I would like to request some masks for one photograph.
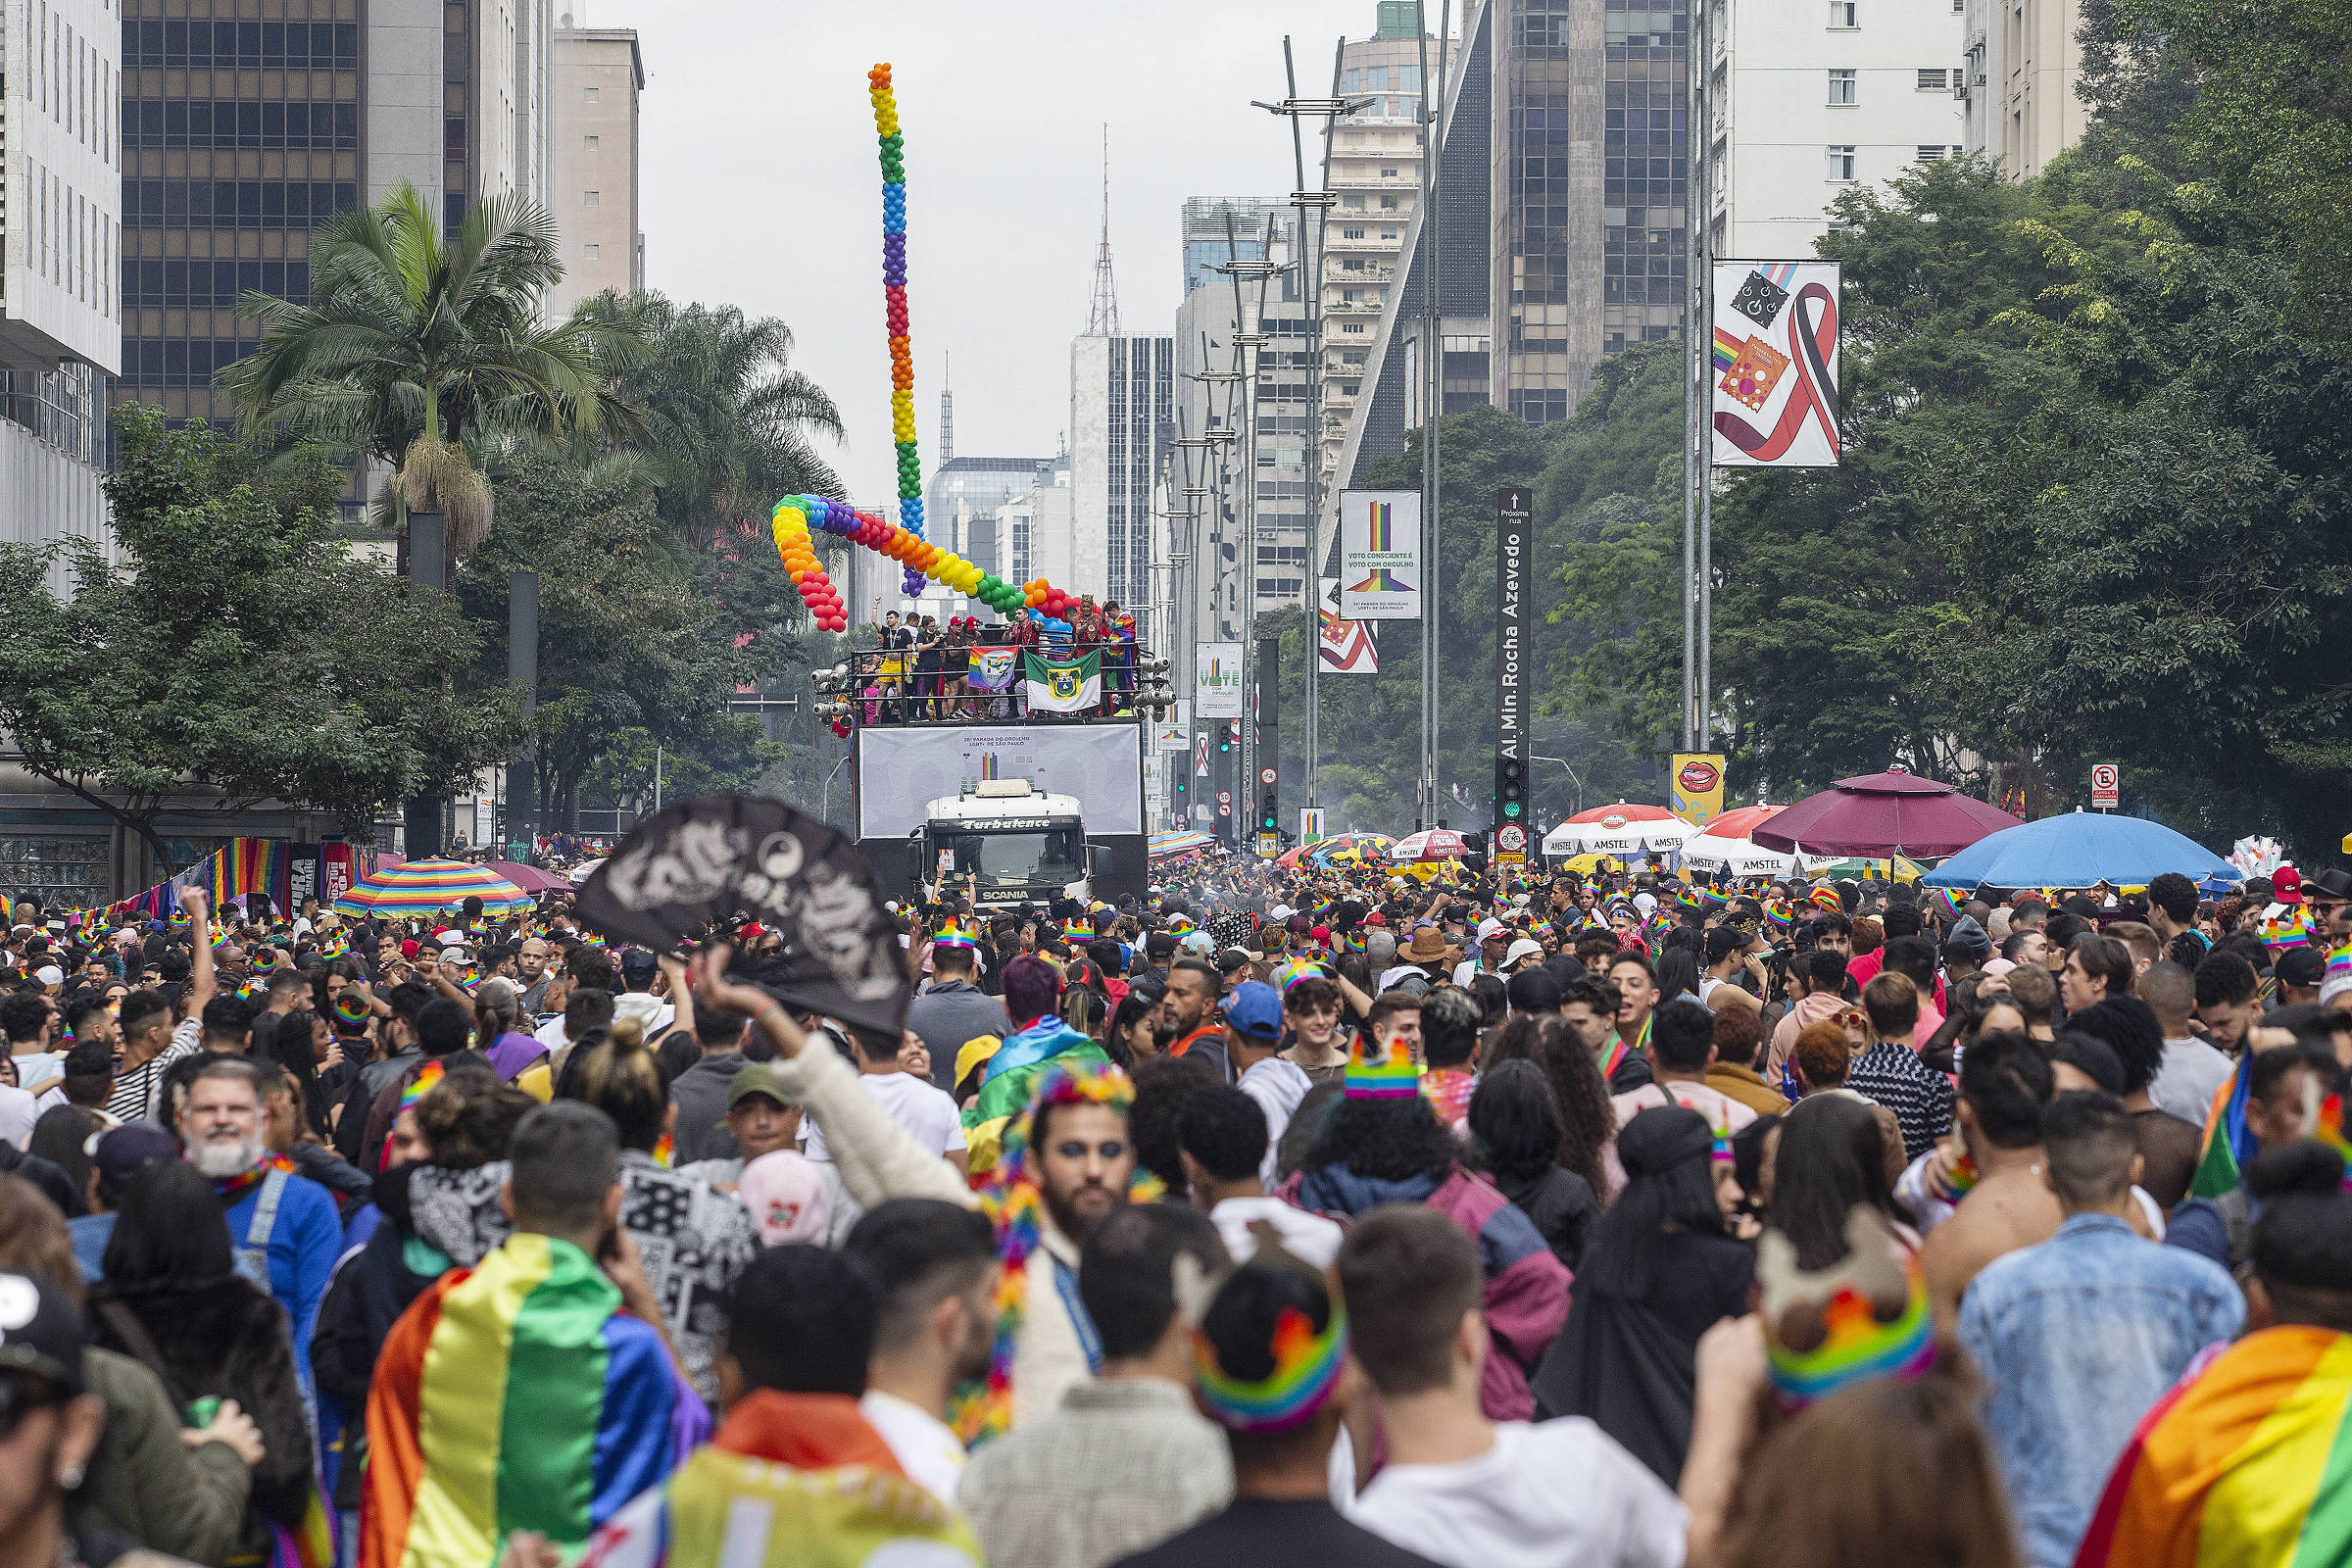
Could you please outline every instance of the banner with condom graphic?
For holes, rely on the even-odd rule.
[[[1719,261],[1714,264],[1712,298],[1713,464],[1718,466],[1834,467],[1840,464],[1838,404],[1840,264],[1813,261]]]

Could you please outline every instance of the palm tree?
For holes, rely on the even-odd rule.
[[[635,414],[613,394],[612,377],[635,361],[641,347],[630,334],[587,318],[541,324],[538,301],[562,275],[554,220],[537,205],[507,195],[477,205],[447,239],[424,198],[403,181],[378,208],[341,213],[323,228],[312,262],[312,301],[300,305],[254,292],[243,297],[239,312],[264,323],[259,350],[220,373],[248,426],[272,426],[300,438],[367,453],[392,466],[394,509],[443,512],[453,552],[466,555],[487,535],[492,514],[491,490],[468,448],[633,423]]]
[[[644,349],[617,377],[617,396],[643,416],[641,446],[664,521],[690,548],[709,548],[727,536],[765,532],[770,507],[785,493],[839,495],[840,480],[812,448],[815,436],[842,437],[843,426],[837,407],[822,389],[789,364],[794,335],[781,319],[748,317],[734,306],[678,305],[659,294],[624,297],[609,293],[577,306],[573,319],[597,331],[643,343]]]

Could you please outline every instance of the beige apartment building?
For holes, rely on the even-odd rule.
[[[639,100],[645,79],[636,29],[573,27],[567,14],[555,33],[554,66],[555,127],[549,203],[560,227],[564,277],[550,296],[550,314],[565,314],[579,301],[610,290],[629,295],[644,289],[644,256],[639,200]]]
[[[2076,94],[2082,49],[2077,37],[2082,20],[2079,0],[1962,0],[1965,10],[1964,102],[1967,149],[1994,157],[2011,179],[2022,179],[2037,173],[2052,158],[2078,141],[2086,127],[2089,110]]]

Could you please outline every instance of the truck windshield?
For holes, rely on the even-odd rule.
[[[1085,876],[1085,842],[1082,828],[1058,828],[1040,831],[961,832],[939,835],[935,841],[941,849],[953,849],[955,877],[975,876],[981,889],[1050,885],[1058,887]]]

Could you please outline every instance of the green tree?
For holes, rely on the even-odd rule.
[[[122,560],[112,567],[84,541],[0,546],[0,720],[31,772],[107,813],[146,843],[169,872],[179,870],[155,825],[168,797],[216,794],[225,815],[271,799],[335,816],[349,834],[368,836],[377,808],[423,791],[447,791],[507,754],[522,734],[519,713],[503,690],[466,690],[458,679],[477,653],[476,637],[445,596],[416,589],[356,558],[330,534],[339,476],[322,463],[273,469],[252,446],[200,422],[171,430],[159,413],[130,406],[117,413],[122,461],[105,481]],[[62,556],[77,588],[64,599],[48,591],[44,573]]]
[[[498,520],[458,578],[458,594],[491,654],[485,669],[504,669],[507,572],[531,568],[539,573],[538,705],[533,719],[540,795],[549,822],[575,826],[583,781],[624,785],[641,768],[650,795],[653,745],[681,753],[681,763],[701,768],[680,789],[747,784],[774,760],[760,749],[758,721],[728,712],[730,697],[757,673],[757,657],[710,597],[701,594],[676,561],[650,493],[627,469],[582,468],[556,455],[522,454],[500,467]]]
[[[322,227],[313,258],[311,302],[302,304],[247,293],[239,311],[264,324],[260,349],[219,374],[249,426],[271,426],[295,438],[365,453],[393,466],[395,511],[440,509],[456,553],[471,551],[491,527],[492,491],[466,445],[593,428],[628,415],[609,380],[639,352],[629,333],[580,317],[550,324],[539,320],[539,301],[562,274],[555,221],[545,210],[513,195],[474,206],[448,239],[430,203],[404,181],[379,208],[341,213]]]
[[[814,438],[843,435],[840,414],[826,392],[790,364],[794,335],[780,318],[747,317],[737,306],[679,305],[657,293],[628,297],[608,294],[582,303],[574,317],[600,332],[642,342],[645,350],[617,374],[617,395],[644,415],[632,443],[655,488],[662,517],[690,547],[709,548],[727,538],[764,537],[774,501],[787,494],[841,495],[839,478],[815,453]]]

